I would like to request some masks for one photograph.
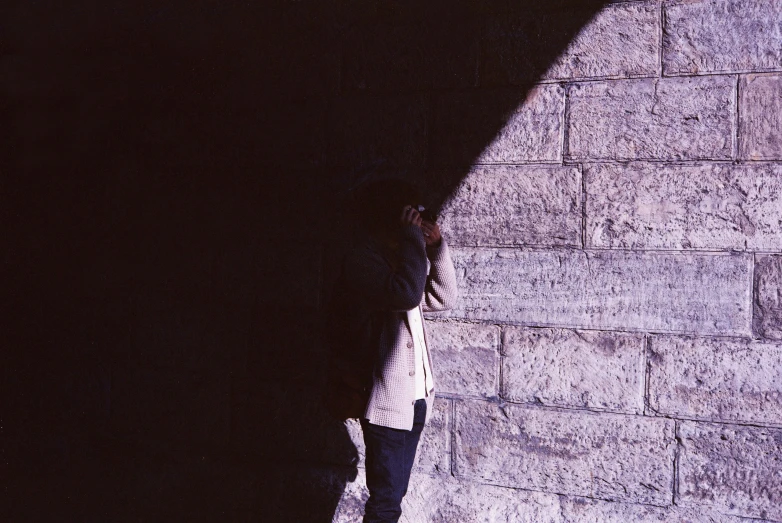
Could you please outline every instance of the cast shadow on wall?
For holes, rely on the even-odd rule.
[[[418,2],[335,1],[274,3],[178,2],[152,6],[137,2],[71,2],[67,8],[23,2],[5,8],[2,95],[3,214],[11,245],[6,253],[8,348],[1,394],[9,400],[6,452],[13,472],[11,519],[74,521],[242,520],[253,521],[330,521],[345,484],[355,478],[359,455],[343,425],[330,421],[319,404],[326,359],[320,337],[322,305],[353,227],[343,211],[346,191],[369,172],[408,177],[427,187],[430,207],[439,207],[543,74],[605,1],[601,0]]]

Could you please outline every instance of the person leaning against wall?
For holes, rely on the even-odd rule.
[[[328,308],[327,333],[331,356],[326,406],[337,419],[360,418],[366,449],[366,478],[369,495],[365,508],[364,523],[397,522],[401,515],[401,502],[406,493],[420,435],[432,412],[435,386],[432,361],[422,312],[441,311],[452,308],[456,299],[456,278],[448,247],[433,217],[423,219],[420,193],[415,186],[404,181],[391,179],[368,183],[358,189],[355,198],[357,217],[364,231],[361,239],[346,256]]]

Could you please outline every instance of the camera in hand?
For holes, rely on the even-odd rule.
[[[416,208],[420,215],[423,220],[433,223],[436,223],[438,216],[434,211],[427,209],[422,205],[417,205]]]

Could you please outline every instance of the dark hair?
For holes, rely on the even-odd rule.
[[[405,180],[391,178],[367,182],[356,189],[354,196],[354,208],[360,223],[370,233],[390,233],[396,230],[403,206],[410,204],[416,205],[420,203],[421,195],[420,189],[414,184]]]

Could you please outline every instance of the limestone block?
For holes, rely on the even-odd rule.
[[[415,95],[370,98],[360,97],[339,99],[334,102],[329,117],[329,132],[328,159],[331,164],[338,167],[359,168],[382,162],[385,167],[402,167],[421,166],[424,162],[426,119],[427,107],[423,97]]]
[[[410,479],[412,486],[403,502],[403,515],[399,522],[408,523],[452,523],[459,522],[482,523],[557,523],[561,522],[559,498],[555,495],[539,492],[521,491],[496,486],[479,484],[468,481],[461,481],[451,478],[434,478],[420,475]]]
[[[654,2],[608,5],[596,12],[593,5],[581,10],[573,8],[574,2],[566,3],[564,9],[551,2],[538,4],[552,9],[531,13],[527,5],[514,14],[503,13],[489,19],[485,26],[482,44],[484,50],[481,82],[488,85],[507,84],[526,86],[539,79],[565,79],[607,77],[625,77],[656,74],[659,67],[659,9]]]
[[[721,420],[760,423],[782,424],[782,344],[767,343],[721,338],[700,338],[669,336],[656,336],[650,339],[649,350],[649,405],[655,411],[669,415],[717,421]]]
[[[450,423],[452,405],[449,400],[442,398],[435,398],[432,416],[423,431],[416,454],[416,459],[413,471],[429,474],[450,474],[450,454],[451,450]]]
[[[660,35],[659,22],[659,7],[656,2],[641,2],[607,5],[598,12],[572,39],[565,50],[555,61],[543,77],[549,79],[569,79],[603,77],[625,77],[654,75],[658,72],[659,40]]]
[[[586,192],[586,245],[594,248],[782,250],[782,166],[769,164],[735,165],[663,166],[651,163],[632,163],[625,165],[593,164],[584,169]]]
[[[753,327],[755,334],[761,337],[777,340],[782,340],[782,255],[757,255],[754,277],[754,304]]]
[[[431,353],[436,393],[454,394],[485,397],[497,397],[499,381],[499,329],[493,326],[459,323],[449,323],[428,321],[426,325]]]
[[[704,507],[691,508],[671,506],[663,507],[636,504],[609,502],[580,498],[573,498],[569,497],[562,501],[563,521],[570,523],[674,523],[743,523],[747,521],[742,518],[722,514],[717,511]]]
[[[639,159],[678,160],[711,159],[731,159],[733,144],[733,117],[735,106],[735,78],[709,77],[646,79],[583,83],[572,86],[569,91],[568,140],[566,144],[566,158],[573,160],[600,159],[630,160]]]
[[[750,331],[751,257],[744,255],[707,255],[597,251],[530,251],[499,249],[462,248],[453,250],[460,299],[455,308],[446,314],[455,318],[496,321],[536,326],[553,326],[612,329],[650,330],[667,332],[748,335]]]
[[[765,160],[782,159],[782,75],[747,75],[742,81],[739,88],[739,112],[740,118],[739,131],[740,154],[742,158],[752,160]]]
[[[440,222],[443,234],[447,236],[452,244],[467,245],[557,245],[581,246],[581,176],[578,167],[548,166],[520,166],[498,165],[473,167],[443,206]]]
[[[677,504],[698,505],[709,505],[725,513],[774,520],[782,520],[782,430],[732,425],[722,425],[688,422],[682,422],[678,429],[679,445]]]
[[[481,523],[561,523],[559,496],[540,492],[522,491],[496,486],[479,484],[450,477],[433,477],[413,472],[406,497],[402,501],[401,523],[454,523],[458,522]],[[347,485],[336,509],[333,523],[354,523],[362,519],[364,512],[364,505],[368,496],[364,471],[360,469],[355,480]]]
[[[604,409],[634,413],[643,413],[644,377],[645,370],[644,349],[644,337],[639,334],[633,334],[556,329],[507,328],[504,332],[503,347],[502,398],[516,402]]]
[[[516,90],[487,90],[451,93],[438,96],[435,102],[431,160],[433,165],[468,165],[475,163],[560,162],[562,147],[562,130],[564,114],[564,90],[560,85],[550,84],[532,89],[525,98]]]
[[[586,412],[560,411],[511,405],[500,406],[489,402],[467,400],[456,402],[455,429],[455,470],[458,477],[499,485],[550,492],[662,505],[669,504],[672,497],[674,423],[670,420]]]
[[[774,70],[782,70],[782,48],[779,44],[782,39],[782,4],[776,0],[678,0],[664,5],[663,52],[663,69],[665,74],[672,75],[677,74]]]

